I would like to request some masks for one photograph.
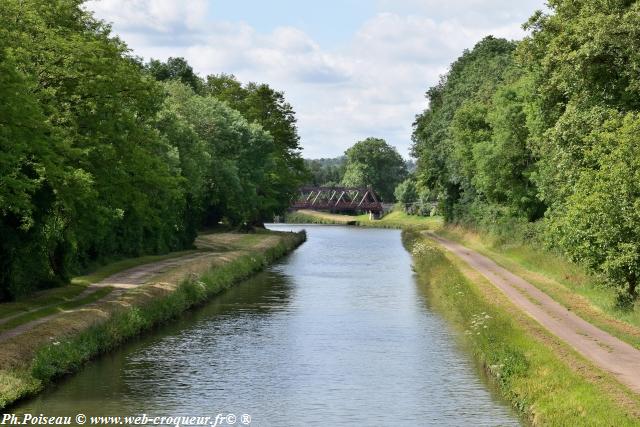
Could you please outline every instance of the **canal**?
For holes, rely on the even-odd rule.
[[[472,425],[476,426],[519,425],[518,417],[492,391],[452,330],[432,309],[413,278],[410,255],[403,249],[399,231],[330,226],[306,226],[309,240],[291,255],[255,277],[235,287],[203,307],[87,365],[81,372],[63,381],[40,396],[16,408],[12,412],[54,415],[93,415],[212,416],[234,413],[240,426],[243,413],[251,416],[251,426],[358,425]],[[299,229],[295,226],[272,225],[273,229]]]

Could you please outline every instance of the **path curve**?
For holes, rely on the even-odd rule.
[[[499,289],[516,305],[552,333],[567,343],[585,357],[604,370],[611,373],[621,382],[640,394],[640,351],[579,317],[530,283],[497,264],[490,259],[462,245],[429,232],[426,234],[488,279],[491,283]]]

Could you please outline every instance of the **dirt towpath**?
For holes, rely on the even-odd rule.
[[[122,271],[93,284],[89,285],[85,290],[70,301],[79,300],[91,294],[104,287],[111,287],[115,289],[107,296],[111,298],[127,290],[143,284],[156,276],[185,263],[212,256],[212,252],[198,252],[186,255],[141,265]],[[67,311],[60,311],[55,313],[20,325],[16,327],[0,333],[0,342],[19,335],[40,325],[63,313],[79,309],[78,307]],[[8,317],[3,319],[3,323],[22,315],[30,312],[22,312],[15,316]],[[31,311],[37,311],[51,306],[45,306]]]
[[[480,273],[505,294],[516,306],[524,311],[552,333],[563,340],[585,357],[604,370],[614,375],[617,379],[635,392],[640,393],[640,350],[633,347],[582,319],[522,278],[501,267],[488,258],[464,246],[427,231],[427,235]]]

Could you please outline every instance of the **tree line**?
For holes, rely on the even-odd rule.
[[[396,186],[408,176],[408,164],[397,151],[395,147],[388,144],[384,139],[370,137],[356,143],[346,150],[344,156],[326,159],[314,159],[304,160],[310,174],[307,185],[335,187],[336,186],[359,187],[371,186],[382,200],[386,202],[391,202],[395,201],[394,193]]]
[[[439,83],[427,91],[429,107],[415,118],[413,138],[413,155],[418,159],[415,184],[419,190],[432,193],[438,200],[447,221],[468,223],[521,233],[524,238],[536,238],[601,275],[606,282],[620,290],[618,304],[630,307],[638,294],[637,285],[640,274],[640,59],[639,53],[640,3],[628,0],[600,1],[550,0],[548,12],[536,12],[524,26],[531,34],[519,43],[488,36],[455,61]]]
[[[2,0],[0,10],[0,300],[10,299],[69,280],[71,275],[89,266],[114,258],[191,248],[198,229],[224,222],[235,227],[258,225],[286,208],[292,195],[306,177],[294,112],[282,93],[264,84],[242,84],[232,76],[223,74],[200,78],[182,58],[142,63],[121,40],[111,34],[110,27],[83,9],[81,0]]]

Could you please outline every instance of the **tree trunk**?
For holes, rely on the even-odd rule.
[[[630,297],[634,300],[637,298],[637,278],[635,274],[630,274],[627,280],[628,287],[627,290]]]

